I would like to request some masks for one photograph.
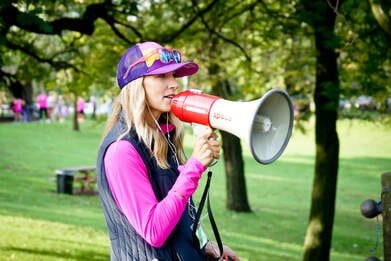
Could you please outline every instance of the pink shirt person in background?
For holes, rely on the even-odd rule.
[[[84,121],[84,116],[85,102],[83,98],[79,96],[77,104],[77,108],[78,120],[82,122]]]
[[[47,108],[47,97],[45,93],[46,92],[41,92],[37,97],[37,101],[39,109],[43,108],[41,109]]]
[[[14,120],[18,122],[18,121],[22,121],[23,117],[22,118],[22,113],[24,102],[22,99],[17,98],[12,101],[12,109],[14,113]]]
[[[47,108],[47,96],[43,90],[37,97],[37,102],[39,110],[39,118],[42,119],[43,119],[43,114],[45,114],[46,119],[49,119]]]
[[[84,113],[85,103],[84,99],[80,97],[78,98],[77,107],[77,112],[82,113]]]
[[[14,113],[21,113],[22,111],[22,103],[23,103],[21,99],[15,99],[13,103],[13,109]]]

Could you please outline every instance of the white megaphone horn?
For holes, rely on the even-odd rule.
[[[177,118],[184,122],[193,123],[204,125],[231,133],[243,140],[250,146],[253,157],[261,164],[268,164],[278,159],[286,147],[291,136],[293,124],[293,106],[288,94],[284,90],[272,89],[258,99],[250,102],[235,102],[226,100],[216,96],[205,94],[198,90],[186,90],[175,95],[171,103],[171,110]]]

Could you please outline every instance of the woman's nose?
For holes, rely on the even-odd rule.
[[[169,83],[168,87],[175,90],[178,88],[178,83],[176,78],[172,75],[171,75],[169,79]]]

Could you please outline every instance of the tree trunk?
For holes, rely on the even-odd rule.
[[[250,212],[251,210],[247,198],[247,193],[244,172],[244,164],[240,139],[228,132],[220,131],[222,138],[222,144],[225,170],[226,174],[226,186],[227,188],[226,193],[227,201],[226,205],[227,209],[239,212]],[[217,77],[219,70],[219,66],[216,64],[212,64],[209,68],[209,73],[211,76],[216,78],[212,87],[213,94],[223,98],[228,98],[227,94],[231,93],[229,83]]]
[[[233,135],[225,131],[221,131],[222,139],[222,143],[224,158],[224,164],[226,172],[226,188],[227,186],[226,194],[227,198],[226,207],[231,210],[239,212],[251,212],[247,198],[246,186],[244,174],[244,163],[242,155],[242,150],[241,146],[240,139]]]
[[[391,172],[387,172],[382,174],[381,178],[382,190],[381,196],[382,202],[382,210],[383,230],[383,237],[384,261],[391,261]]]
[[[23,95],[22,97],[24,101],[25,101],[27,105],[33,104],[34,103],[33,92],[33,87],[31,83],[31,81],[24,81],[23,84]]]
[[[303,260],[329,260],[332,236],[335,207],[338,168],[339,148],[339,141],[336,128],[338,104],[339,100],[339,85],[337,65],[337,55],[335,51],[335,38],[334,29],[336,16],[333,10],[327,5],[326,1],[321,0],[313,2],[311,1],[306,2],[306,6],[307,10],[312,10],[314,17],[312,21],[315,37],[315,44],[317,53],[316,72],[316,83],[314,97],[316,112],[316,124],[315,128],[316,150],[315,173],[313,185],[310,214],[304,246],[304,255]],[[335,0],[330,2],[335,4]]]
[[[78,118],[77,105],[78,96],[74,93],[74,107],[73,124],[73,130],[78,131],[80,131]]]

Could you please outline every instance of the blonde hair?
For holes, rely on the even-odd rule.
[[[145,91],[143,87],[143,78],[139,78],[125,85],[113,104],[112,113],[107,121],[103,137],[105,137],[119,120],[122,111],[127,126],[127,130],[119,136],[117,140],[119,140],[129,133],[132,128],[134,128],[137,134],[139,139],[143,141],[150,150],[156,159],[158,166],[164,169],[168,169],[169,165],[167,161],[167,155],[169,146],[166,137],[161,132],[158,126],[148,124],[152,122],[154,124],[158,119],[154,120],[152,113],[149,111]],[[184,133],[182,124],[171,112],[167,113],[167,121],[176,126],[175,134],[173,138],[173,143],[175,146],[177,156],[179,163],[183,163],[185,157],[184,155],[183,140]]]

